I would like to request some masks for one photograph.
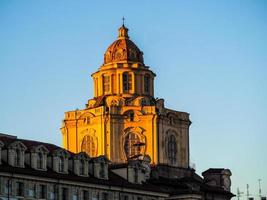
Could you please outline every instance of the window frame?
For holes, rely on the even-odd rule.
[[[145,74],[144,77],[144,91],[145,93],[149,93],[150,91],[150,75],[149,74]]]
[[[69,198],[69,189],[65,187],[62,187],[61,192],[62,190],[61,198],[62,196],[62,200],[68,200]]]
[[[102,81],[103,79],[102,85],[103,83],[103,93],[105,94],[110,93],[111,85],[111,76],[107,75],[104,75]]]
[[[133,83],[133,75],[129,72],[124,72],[122,75],[123,91],[125,93],[130,93],[132,91]]]
[[[22,150],[18,148],[16,148],[15,151],[14,158],[14,162],[15,166],[20,167],[21,166],[21,162]]]
[[[125,135],[124,142],[123,146],[126,158],[129,159],[134,156],[138,155],[142,153],[142,147],[134,146],[133,145],[141,142],[141,138],[140,137],[137,133],[133,132],[129,132]]]
[[[65,160],[65,159],[63,155],[59,155],[58,158],[58,171],[62,173],[65,172],[65,162],[64,164]]]
[[[39,194],[38,195],[39,199],[46,199],[47,197],[47,186],[44,184],[40,184],[39,187],[38,192]]]
[[[25,194],[24,189],[24,183],[21,181],[17,181],[16,184],[16,191],[15,196],[23,197],[25,195],[24,192]]]
[[[168,136],[167,141],[167,155],[168,159],[173,166],[176,163],[177,159],[177,140],[174,134],[172,134]]]
[[[44,169],[44,165],[43,167],[44,163],[44,154],[43,153],[39,151],[40,152],[37,152],[36,162],[38,163],[36,163],[37,165],[36,164],[37,169]]]
[[[105,164],[106,163],[102,162],[100,164],[99,177],[103,179],[105,178]]]
[[[86,170],[85,172],[86,165],[86,161],[84,159],[80,159],[79,164],[79,174],[83,176],[84,175],[86,175]]]

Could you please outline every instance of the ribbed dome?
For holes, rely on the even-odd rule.
[[[128,30],[123,24],[119,29],[119,34],[118,39],[109,46],[104,56],[104,64],[115,62],[126,61],[139,62],[143,64],[143,53],[129,38],[128,34]]]

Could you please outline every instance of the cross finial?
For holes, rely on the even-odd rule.
[[[123,23],[123,27],[124,26],[124,22],[125,20],[124,15],[122,19]]]

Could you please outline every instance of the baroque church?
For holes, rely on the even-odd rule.
[[[120,28],[117,40],[110,45],[104,55],[104,64],[92,75],[94,86],[94,97],[88,100],[85,109],[66,112],[61,129],[63,141],[63,147],[38,141],[21,139],[11,135],[0,133],[0,200],[20,200],[24,199],[31,200],[39,199],[56,200],[229,200],[235,195],[231,193],[231,170],[223,168],[210,168],[203,172],[201,176],[196,173],[194,169],[189,166],[189,127],[191,123],[188,113],[172,110],[164,106],[164,99],[154,98],[154,79],[156,75],[144,62],[142,51],[129,39],[128,30],[123,24]]]
[[[73,152],[79,152],[83,151],[92,156],[104,155],[110,160],[115,163],[124,163],[133,158],[138,158],[144,155],[148,155],[151,159],[152,164],[164,164],[175,167],[181,167],[185,168],[189,167],[189,127],[191,123],[189,117],[189,113],[177,111],[165,107],[163,99],[154,98],[154,80],[156,75],[149,67],[144,64],[143,53],[129,37],[127,28],[123,25],[119,29],[118,38],[107,49],[104,56],[104,63],[92,76],[94,87],[94,97],[89,99],[85,109],[66,112],[62,127],[63,143],[65,148]]]

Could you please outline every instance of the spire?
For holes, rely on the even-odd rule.
[[[122,25],[119,29],[119,31],[118,29],[119,33],[118,38],[121,39],[128,39],[129,38],[128,34],[128,30],[124,25],[125,18],[123,16],[122,21],[123,21]]]

